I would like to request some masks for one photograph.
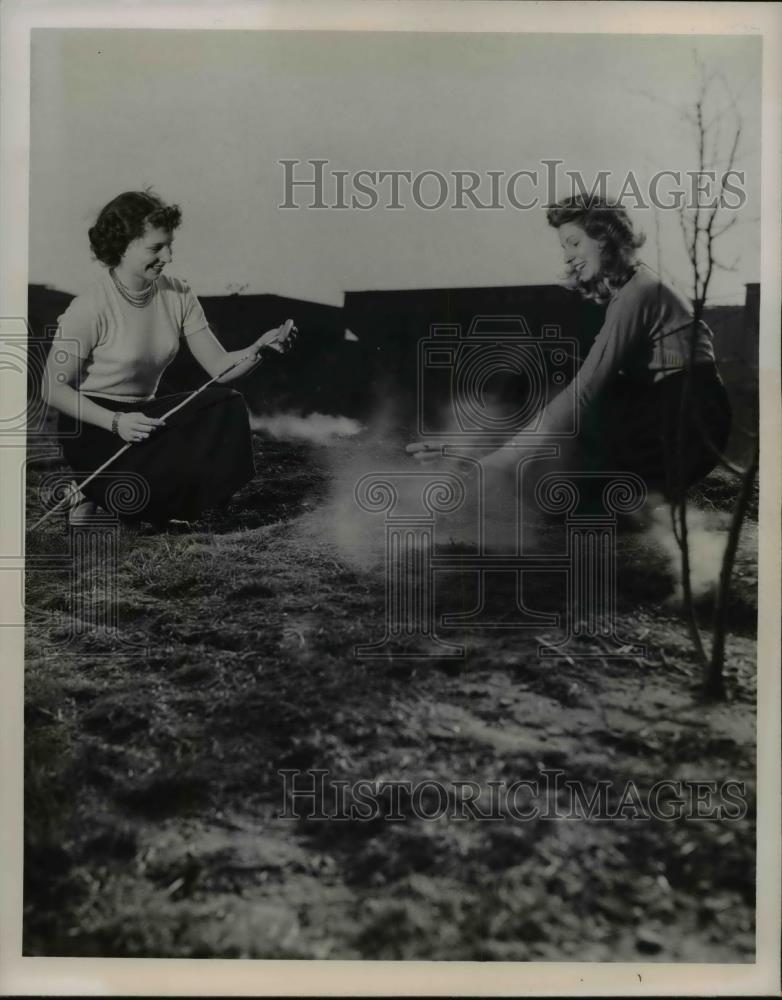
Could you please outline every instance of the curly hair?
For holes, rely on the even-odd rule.
[[[607,300],[616,289],[624,284],[632,274],[636,263],[636,252],[644,243],[646,238],[644,234],[635,230],[626,210],[621,205],[597,198],[581,195],[574,195],[547,207],[547,220],[552,227],[558,229],[566,223],[574,223],[581,227],[589,237],[600,243],[601,270],[599,276],[582,282],[573,270],[569,268],[568,275],[571,285],[579,290],[585,297],[603,301]]]
[[[178,205],[166,205],[150,188],[143,191],[129,191],[118,195],[101,210],[95,223],[88,232],[91,249],[96,260],[109,267],[114,267],[119,264],[129,244],[134,240],[143,236],[147,226],[169,230],[175,230],[181,223],[181,211]]]

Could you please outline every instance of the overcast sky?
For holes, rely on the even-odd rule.
[[[86,234],[101,206],[119,192],[152,184],[164,199],[181,204],[184,215],[171,272],[187,278],[199,295],[219,294],[238,287],[340,304],[344,290],[556,282],[561,268],[559,245],[541,210],[418,209],[404,192],[405,210],[283,211],[283,159],[329,159],[329,170],[422,170],[541,171],[540,195],[545,196],[541,160],[560,159],[590,182],[599,170],[609,170],[617,188],[632,169],[644,185],[657,170],[689,170],[697,166],[692,132],[680,112],[692,103],[697,85],[693,46],[709,69],[718,70],[736,98],[743,124],[739,168],[745,170],[748,200],[719,252],[736,270],[714,276],[713,301],[743,302],[745,282],[759,278],[760,40],[752,38],[635,36],[88,30],[44,30],[32,34],[30,280],[77,293],[93,271]],[[645,257],[688,290],[689,273],[675,212],[634,212],[649,237]],[[437,190],[425,185],[423,197],[433,199]],[[388,187],[378,187],[382,206]]]

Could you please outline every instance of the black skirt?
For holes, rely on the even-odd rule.
[[[223,504],[255,475],[251,433],[246,405],[240,393],[224,387],[215,386],[204,390],[182,409],[166,420],[166,425],[153,431],[147,440],[133,444],[112,465],[83,488],[85,495],[99,505],[118,514],[122,520],[162,522],[174,518],[192,520],[208,509]],[[79,485],[125,444],[120,437],[94,425],[60,414],[58,425],[64,455]],[[146,402],[123,403],[92,397],[91,401],[113,412],[141,412],[150,417],[160,417],[187,397],[189,392],[158,397]]]
[[[694,367],[689,377],[689,391],[685,393],[688,376],[683,372],[673,373],[654,383],[647,383],[625,376],[619,376],[602,392],[600,400],[584,418],[577,441],[580,463],[591,471],[633,471],[645,481],[649,489],[672,496],[705,477],[717,464],[726,447],[731,427],[731,410],[726,391],[715,364],[702,364]]]

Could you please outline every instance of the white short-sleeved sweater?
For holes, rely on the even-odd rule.
[[[119,293],[108,269],[103,269],[89,288],[73,300],[58,320],[59,327],[51,347],[55,350],[58,340],[68,340],[70,352],[78,355],[84,363],[82,378],[76,388],[82,393],[111,400],[132,402],[149,400],[155,395],[162,374],[177,354],[181,336],[189,337],[209,326],[202,307],[185,280],[161,274],[154,282],[155,289],[149,302],[142,309],[131,305]]]

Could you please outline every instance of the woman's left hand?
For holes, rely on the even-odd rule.
[[[291,350],[294,345],[298,331],[292,319],[288,319],[284,324],[265,333],[254,343],[253,348],[257,351],[268,348],[282,354]]]

